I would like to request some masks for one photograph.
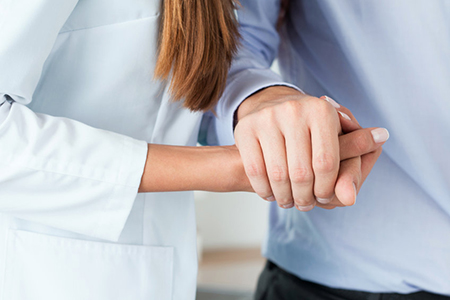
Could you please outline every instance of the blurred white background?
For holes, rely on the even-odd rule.
[[[249,193],[218,193],[196,192],[196,207],[198,231],[201,241],[203,251],[210,251],[224,249],[259,248],[263,240],[267,228],[268,210],[268,203],[260,198],[256,195]]]
[[[247,300],[252,299],[252,294],[255,289],[258,277],[264,265],[265,261],[260,254],[260,250],[267,228],[269,203],[250,193],[216,193],[196,192],[196,207],[198,234],[199,263],[198,290],[197,300],[207,299],[212,300],[226,299],[235,300]]]
[[[251,248],[260,247],[267,227],[268,215],[268,203],[251,193],[218,193],[196,192],[196,201],[197,221],[203,250],[208,251],[222,249],[245,248]],[[276,59],[271,67],[274,72],[279,73],[279,67]]]
[[[257,195],[250,193],[218,193],[196,192],[196,208],[198,232],[199,260],[200,258],[198,285],[199,289],[198,300],[209,299],[252,299],[251,294],[256,286],[257,279],[265,263],[265,259],[261,256],[260,251],[268,226],[268,213],[269,203],[261,199]],[[280,73],[276,61],[272,67],[275,72]]]

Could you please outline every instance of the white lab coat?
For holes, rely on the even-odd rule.
[[[168,98],[166,84],[153,80],[160,9],[160,0],[0,0],[0,290],[0,300],[69,300],[92,299],[100,300],[127,299],[139,300],[194,299],[197,266],[195,236],[196,232],[193,197],[191,193],[159,193],[137,194],[147,152],[147,142],[176,145],[196,145],[202,114],[190,112]],[[230,136],[234,103],[218,107],[218,113],[223,116],[221,125]]]

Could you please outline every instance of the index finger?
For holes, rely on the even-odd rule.
[[[350,158],[363,155],[374,151],[383,145],[389,138],[389,132],[384,128],[365,128],[363,129],[359,129],[349,133],[339,136],[340,158],[341,161]]]

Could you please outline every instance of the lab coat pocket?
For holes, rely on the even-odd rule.
[[[3,294],[2,300],[35,300],[39,299],[52,300],[80,300],[84,299],[107,300],[119,299],[148,300],[154,299],[163,300],[172,298],[173,247],[152,247],[96,242],[63,238],[16,230],[10,230],[8,235],[7,256]]]

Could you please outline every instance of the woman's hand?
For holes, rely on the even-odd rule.
[[[339,115],[336,111],[336,104],[331,101],[325,101],[301,93],[288,87],[277,86],[265,89],[253,95],[243,102],[237,113],[238,122],[235,131],[236,144],[241,154],[245,170],[256,193],[261,197],[269,201],[277,201],[279,206],[283,208],[290,208],[295,205],[301,211],[311,210],[317,203],[323,203],[325,208],[332,208],[336,206],[350,205],[354,203],[355,193],[351,183],[352,196],[349,197],[347,184],[348,178],[353,178],[361,174],[361,169],[356,168],[357,161],[363,153],[349,146],[348,137],[344,139],[346,149],[340,149],[341,119],[352,118],[344,114]],[[352,151],[356,158],[343,163],[340,168],[341,155],[345,156],[348,151]],[[372,143],[370,149],[358,149],[374,151],[373,146],[379,148],[382,143]],[[355,134],[372,136],[369,130],[364,130]],[[339,174],[339,180],[345,182],[335,186]],[[357,122],[352,130],[360,128]],[[335,197],[335,192],[341,197]]]

